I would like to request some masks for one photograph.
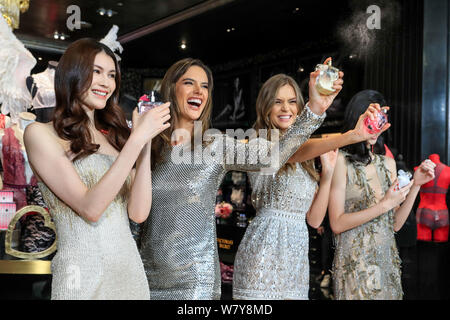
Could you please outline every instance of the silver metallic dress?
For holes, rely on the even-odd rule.
[[[332,271],[335,296],[336,300],[401,300],[403,295],[401,283],[400,260],[394,234],[394,211],[390,211],[364,224],[334,236],[336,247]],[[383,196],[391,185],[390,173],[385,164],[385,156],[375,155],[374,161],[368,166],[352,163],[346,160],[347,168],[347,177],[345,199],[345,212],[349,213],[364,210],[376,204],[375,188],[380,185]],[[374,166],[379,183],[375,183],[375,179],[367,179],[366,171],[373,170]],[[347,156],[345,152],[340,151],[341,155]]]
[[[211,155],[216,154],[218,161],[212,161],[176,164],[171,155],[177,154],[183,150],[192,158],[194,152],[179,145],[162,150],[164,161],[156,166],[152,174],[153,199],[151,212],[143,227],[141,242],[141,254],[146,271],[152,299],[221,299],[221,281],[216,236],[214,209],[217,189],[228,170],[249,171],[256,171],[265,166],[255,159],[248,159],[255,153],[251,144],[244,144],[225,135],[217,135],[213,141],[206,147]],[[325,115],[318,116],[305,107],[304,111],[297,117],[296,121],[280,140],[278,168],[286,162],[291,156],[323,122]],[[237,164],[237,150],[242,147],[245,151],[245,164]],[[234,159],[234,164],[224,160],[225,157]],[[231,147],[236,143],[238,148]]]
[[[90,222],[84,219],[73,211],[64,203],[43,183],[38,184],[45,201],[49,208],[56,226],[58,246],[57,252],[52,261],[52,280],[51,299],[89,300],[93,299],[108,300],[146,300],[150,299],[148,285],[143,265],[137,247],[130,230],[127,208],[127,203],[129,188],[129,179],[119,193],[97,222]],[[115,160],[113,156],[95,153],[76,161],[73,164],[83,183],[89,188],[93,187],[109,169]]]
[[[233,287],[233,299],[246,299],[272,300],[289,299],[308,299],[309,283],[309,261],[308,257],[309,237],[306,222],[306,214],[312,203],[317,186],[316,182],[299,163],[296,163],[296,170],[289,169],[285,172],[272,176],[249,173],[250,180],[252,187],[252,202],[257,212],[247,229],[237,251],[234,264]]]

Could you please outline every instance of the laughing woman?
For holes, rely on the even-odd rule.
[[[169,68],[162,82],[161,91],[164,100],[170,102],[172,111],[171,127],[156,138],[152,145],[153,191],[153,205],[150,215],[143,228],[141,252],[149,283],[152,299],[219,299],[221,291],[220,272],[216,238],[214,210],[216,193],[223,178],[228,170],[257,171],[265,165],[251,156],[258,150],[251,150],[257,143],[245,144],[221,134],[210,135],[211,140],[195,148],[191,147],[193,136],[198,134],[201,140],[209,125],[212,103],[213,78],[210,69],[199,60],[188,58],[177,62]],[[281,138],[279,144],[279,161],[274,166],[277,171],[321,124],[325,116],[324,113],[340,90],[343,80],[339,78],[335,83],[336,93],[330,96],[323,96],[314,91],[308,104],[295,120],[293,125]],[[213,161],[198,161],[197,156],[206,153],[214,157]],[[245,150],[242,164],[237,164],[238,150]],[[188,161],[176,161],[179,154],[183,154]],[[267,141],[258,140],[269,149],[273,146]],[[194,121],[202,121],[201,127],[194,126]],[[312,73],[312,80],[318,73]],[[193,132],[198,127],[200,132]]]
[[[58,239],[58,250],[52,262],[52,299],[149,299],[149,291],[141,258],[131,233],[128,218],[138,223],[145,220],[151,207],[151,190],[148,186],[151,180],[151,172],[148,166],[152,138],[168,127],[169,114],[168,103],[141,116],[135,111],[133,115],[133,129],[130,134],[124,114],[117,103],[120,83],[120,70],[114,54],[108,47],[92,39],[81,39],[71,44],[60,59],[55,76],[56,106],[52,123],[44,124],[35,122],[27,127],[24,136],[25,144],[30,163],[45,201],[49,207],[55,222]]]

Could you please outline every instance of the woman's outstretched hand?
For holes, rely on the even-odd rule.
[[[365,127],[364,120],[369,117],[371,120],[376,119],[377,113],[381,113],[383,109],[387,110],[391,109],[388,106],[380,107],[380,105],[376,103],[371,103],[367,109],[359,118],[357,123],[351,133],[355,136],[355,141],[359,142],[366,141],[379,136],[391,126],[391,123],[386,123],[380,131],[376,133],[370,133],[366,126]]]

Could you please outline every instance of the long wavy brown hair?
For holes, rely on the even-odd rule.
[[[92,137],[89,129],[90,119],[82,107],[82,96],[89,89],[92,82],[94,61],[97,54],[103,52],[112,58],[115,64],[116,74],[115,78],[116,88],[103,109],[94,111],[94,121],[96,129],[105,131],[108,142],[117,150],[121,151],[130,134],[130,130],[127,125],[125,115],[123,111],[118,104],[120,84],[120,69],[114,53],[105,45],[91,38],[83,38],[72,43],[66,50],[59,62],[55,72],[55,83],[56,105],[53,116],[53,126],[60,138],[70,141],[70,151],[75,156],[72,161],[83,158],[98,151],[100,145],[92,143]]]
[[[304,100],[299,87],[295,80],[290,76],[283,74],[277,74],[268,79],[261,88],[258,95],[256,103],[256,108],[257,118],[253,127],[259,134],[259,129],[267,129],[267,138],[271,140],[271,129],[278,129],[270,119],[270,114],[275,103],[277,94],[280,88],[286,85],[290,85],[293,89],[296,95],[297,101],[298,115],[303,111],[305,105]],[[314,160],[308,160],[301,163],[304,169],[308,172],[311,177],[317,181],[319,180],[319,176],[314,166]],[[278,174],[291,170],[295,170],[295,165],[291,163],[286,163],[278,172]]]
[[[198,120],[202,122],[202,135],[210,127],[210,118],[212,110],[212,101],[213,79],[212,73],[209,67],[204,64],[200,59],[186,58],[175,62],[167,71],[161,83],[161,95],[164,102],[170,102],[171,115],[169,128],[162,132],[152,140],[152,154],[151,156],[152,168],[162,160],[162,149],[167,146],[171,146],[171,140],[172,134],[175,129],[175,125],[181,117],[181,112],[180,107],[177,102],[176,91],[176,83],[187,71],[191,66],[199,66],[205,71],[208,81],[208,98],[204,108]],[[194,146],[193,141],[194,137],[191,134],[191,146]]]

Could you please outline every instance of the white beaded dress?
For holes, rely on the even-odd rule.
[[[233,299],[251,300],[255,299],[259,300],[308,299],[309,283],[309,261],[308,257],[309,243],[309,237],[306,222],[306,214],[310,207],[317,187],[317,183],[300,164],[296,163],[295,171],[290,168],[284,172],[271,176],[249,173],[250,182],[252,187],[252,202],[256,210],[256,215],[249,225],[239,246],[234,263],[233,286]]]
[[[119,193],[97,222],[87,221],[77,214],[57,197],[45,184],[39,182],[39,187],[46,203],[50,209],[56,228],[57,238],[57,252],[51,263],[52,275],[51,299],[58,300],[146,300],[150,298],[148,285],[143,265],[135,242],[130,229],[127,208],[127,202],[130,182],[129,178]],[[115,160],[114,156],[96,153],[81,159],[75,160],[73,164],[83,183],[89,188],[93,187],[109,169]]]

